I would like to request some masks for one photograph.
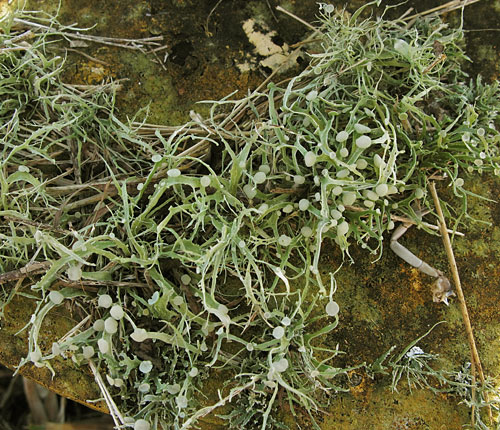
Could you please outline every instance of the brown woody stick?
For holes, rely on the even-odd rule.
[[[438,223],[451,270],[453,277],[463,319],[471,352],[473,375],[473,381],[475,378],[475,373],[474,369],[476,369],[479,375],[480,380],[483,385],[485,384],[485,379],[480,359],[474,337],[470,319],[463,292],[456,262],[447,229],[445,220],[437,193],[434,182],[430,182],[429,187],[432,194],[439,219]],[[488,413],[491,424],[493,422],[492,411],[490,406],[488,404]]]

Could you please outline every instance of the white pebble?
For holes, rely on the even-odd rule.
[[[375,154],[374,157],[374,166],[377,168],[381,169],[385,168],[386,164],[381,157],[377,154]]]
[[[364,134],[369,133],[371,132],[371,128],[360,123],[356,123],[354,126],[354,129],[360,134]]]
[[[173,298],[172,303],[176,306],[181,306],[184,302],[184,300],[182,296],[177,296]]]
[[[150,384],[146,383],[143,383],[138,386],[138,391],[142,393],[145,393],[149,392],[150,388]]]
[[[389,184],[388,190],[388,194],[394,194],[398,193],[398,190],[396,186],[392,184],[390,186]]]
[[[378,196],[382,197],[388,194],[389,189],[388,188],[387,184],[383,183],[376,186],[375,191]]]
[[[99,296],[98,301],[98,306],[100,307],[107,308],[111,307],[112,303],[112,297],[107,294],[103,294]]]
[[[351,206],[355,203],[356,199],[356,193],[352,191],[347,191],[342,194],[342,201],[343,205],[347,206]]]
[[[301,228],[301,234],[306,238],[308,238],[312,236],[313,232],[311,228],[307,226],[305,226]]]
[[[79,265],[76,265],[68,267],[67,271],[67,275],[70,280],[73,281],[78,281],[81,279],[82,275],[82,271],[80,266]]]
[[[52,291],[49,293],[49,297],[50,301],[56,305],[57,305],[61,304],[64,299],[64,296],[58,291]]]
[[[116,305],[113,305],[110,311],[110,315],[116,320],[119,320],[123,318],[124,314],[123,308],[118,304],[114,304]]]
[[[365,149],[371,146],[371,143],[372,141],[370,137],[365,135],[361,135],[363,136],[358,137],[355,142],[357,147],[361,149]]]
[[[344,130],[345,131],[340,131],[336,136],[336,141],[340,143],[344,142],[348,139],[349,135],[349,133],[348,133]]]
[[[301,185],[305,183],[305,177],[300,175],[295,175],[293,178],[295,184],[297,185]]]
[[[118,329],[118,325],[117,320],[111,317],[108,317],[104,322],[104,328],[107,333],[112,334],[116,333]]]
[[[343,190],[343,188],[342,187],[337,185],[331,191],[331,192],[334,196],[338,196],[338,195],[342,194]]]
[[[339,152],[341,157],[345,157],[344,158],[348,156],[349,154],[349,150],[346,148],[341,148]]]
[[[311,151],[309,151],[305,154],[304,158],[305,164],[308,167],[312,167],[316,162],[317,157],[316,154]]]
[[[184,396],[180,395],[176,398],[176,402],[177,406],[181,409],[186,408],[188,404],[187,398]]]
[[[179,177],[181,175],[181,171],[179,169],[175,168],[171,169],[170,168],[167,172],[168,177],[175,178],[175,177]]]
[[[210,186],[211,182],[211,178],[208,176],[202,176],[200,180],[200,184],[204,187],[206,187]]]
[[[256,196],[257,192],[255,188],[250,184],[246,184],[245,186],[244,184],[243,190],[246,195],[249,199],[253,199]]]
[[[179,384],[175,384],[171,385],[167,385],[166,389],[168,393],[173,395],[179,393],[181,388]]]
[[[142,361],[139,366],[139,370],[143,373],[148,373],[152,370],[153,366],[151,361],[147,360],[143,361]]]
[[[103,338],[99,339],[97,343],[98,343],[99,350],[102,354],[106,354],[109,350],[110,349],[109,342],[105,339],[101,339]]]
[[[278,243],[282,246],[288,246],[291,244],[292,240],[289,236],[285,235],[281,235],[278,239]]]
[[[259,167],[259,171],[264,172],[266,175],[270,173],[271,170],[269,165],[265,164],[264,164]]]
[[[366,198],[373,201],[377,201],[379,199],[379,195],[375,192],[371,190],[365,190],[364,193],[363,193]]]
[[[264,213],[269,209],[269,205],[265,203],[264,203],[260,205],[258,209],[260,211],[258,212]]]
[[[141,328],[136,328],[132,334],[131,333],[131,337],[134,341],[138,342],[142,342],[145,341],[148,337],[147,331],[145,329]]]
[[[259,171],[254,176],[254,182],[257,184],[261,184],[265,182],[267,178],[266,173]]]
[[[339,312],[339,305],[333,300],[329,302],[326,307],[326,313],[330,316],[336,316]]]
[[[342,217],[342,213],[339,211],[335,209],[332,209],[330,213],[332,218],[335,220],[337,220],[341,218]]]
[[[337,235],[339,236],[343,236],[348,232],[349,228],[349,224],[345,221],[342,222],[342,223],[338,225],[337,230]]]
[[[310,203],[309,200],[305,199],[301,199],[299,202],[299,210],[304,211],[306,211],[309,207]]]
[[[273,363],[273,368],[274,366],[275,371],[280,373],[286,371],[289,365],[288,360],[285,358],[283,358],[278,361]]]
[[[83,357],[86,359],[93,357],[95,352],[93,347],[89,345],[82,348]]]
[[[273,334],[272,332],[273,337],[277,339],[281,339],[284,335],[285,334],[285,330],[284,327],[280,326],[278,326],[273,329]]]
[[[359,159],[356,161],[356,165],[357,169],[361,170],[365,169],[368,165],[368,162],[364,159]]]
[[[336,176],[337,178],[342,179],[347,177],[350,173],[351,172],[347,169],[342,169],[338,171],[337,170]]]
[[[150,426],[149,422],[143,419],[138,419],[134,424],[134,430],[150,430]]]
[[[318,95],[318,91],[314,90],[312,90],[306,95],[306,99],[309,101],[315,100]]]
[[[101,319],[97,319],[93,324],[93,328],[95,331],[99,331],[99,332],[104,330],[104,320]]]

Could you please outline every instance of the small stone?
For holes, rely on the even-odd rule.
[[[109,342],[106,340],[101,338],[101,339],[98,340],[98,346],[101,353],[104,354],[108,353],[109,349]]]
[[[143,419],[138,419],[134,424],[134,430],[150,430],[150,423]]]
[[[49,293],[49,297],[50,301],[56,305],[57,305],[61,304],[64,299],[64,296],[58,291],[52,291]]]
[[[339,305],[333,300],[329,302],[326,307],[326,311],[327,315],[332,316],[332,317],[337,315],[339,312]]]
[[[117,320],[111,317],[108,317],[104,322],[104,329],[107,333],[112,334],[116,333],[118,329],[118,325]]]
[[[81,279],[82,275],[82,271],[80,266],[78,265],[69,266],[66,272],[68,277],[71,281],[78,281]]]
[[[123,308],[118,304],[114,304],[116,305],[113,305],[110,311],[110,315],[116,320],[120,320],[123,318],[124,314]]]
[[[272,333],[274,338],[279,339],[280,339],[284,336],[285,332],[285,331],[284,327],[280,326],[278,326],[273,329],[273,333]]]
[[[98,301],[98,306],[105,308],[107,308],[111,307],[112,303],[112,297],[107,294],[103,294],[99,296]]]
[[[143,373],[148,373],[152,370],[153,366],[151,361],[147,360],[144,361],[143,360],[139,366],[139,370]]]

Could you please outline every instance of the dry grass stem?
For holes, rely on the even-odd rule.
[[[450,12],[454,10],[462,8],[473,4],[481,0],[453,0],[446,3],[419,13],[414,14],[409,16],[400,17],[406,21],[410,21],[419,18],[427,16],[434,13],[439,15]]]
[[[479,375],[480,380],[483,385],[485,384],[485,378],[478,351],[476,345],[472,327],[461,283],[455,258],[448,232],[446,227],[446,223],[434,182],[430,182],[429,186],[435,205],[439,220],[440,230],[454,282],[457,295],[459,302],[467,336],[471,351],[472,362]],[[490,406],[488,404],[488,413],[491,423],[493,422],[492,411]]]

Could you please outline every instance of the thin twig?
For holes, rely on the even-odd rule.
[[[433,197],[439,219],[438,225],[439,224],[442,237],[448,260],[453,277],[462,315],[471,351],[472,361],[479,375],[480,380],[484,387],[485,384],[485,378],[482,366],[474,338],[472,327],[463,292],[456,262],[450,239],[448,233],[445,220],[437,193],[434,182],[429,182],[429,188]],[[493,421],[491,406],[488,404],[488,413],[491,424]]]
[[[460,8],[465,7],[480,1],[481,0],[453,0],[441,5],[427,10],[419,13],[404,17],[404,21],[409,21],[418,18],[429,15],[433,13],[439,14],[443,14]]]
[[[207,17],[205,25],[205,33],[208,37],[212,37],[213,35],[209,30],[209,24],[210,18],[211,16],[220,4],[222,1],[223,0],[219,0],[213,8],[212,8]]]
[[[102,60],[101,60],[83,52],[83,51],[72,48],[56,48],[56,49],[68,52],[68,51],[77,53],[78,54],[92,61],[105,66],[111,67],[111,64]]]
[[[25,266],[19,269],[0,274],[0,284],[1,284],[15,280],[26,278],[26,277],[45,272],[51,267],[52,263],[47,261],[42,262],[37,262],[29,263]]]
[[[70,29],[59,29],[59,31],[63,32],[64,36],[70,39],[84,40],[102,44],[136,50],[143,50],[143,45],[152,46],[159,46],[158,42],[163,40],[163,36],[156,36],[140,39],[118,38],[86,35],[76,32],[71,32]],[[54,28],[41,24],[18,18],[14,18],[13,22],[32,28],[49,31],[54,31]]]
[[[421,225],[432,230],[439,231],[440,227],[436,225],[425,222],[419,222],[413,219],[407,217],[395,215],[391,215],[390,217],[392,221],[396,221],[416,225]],[[365,211],[367,210],[360,207],[347,205],[345,209],[351,210],[357,212]],[[463,232],[455,231],[447,228],[447,232],[459,236],[465,236]]]
[[[320,30],[306,21],[292,13],[288,11],[282,7],[281,6],[277,6],[276,9],[277,10],[293,18],[315,32],[317,32]]]
[[[94,375],[95,380],[99,387],[115,424],[116,428],[121,428],[123,424],[125,424],[124,418],[113,400],[112,396],[107,389],[104,383],[100,374],[92,360],[89,360],[89,365]]]

